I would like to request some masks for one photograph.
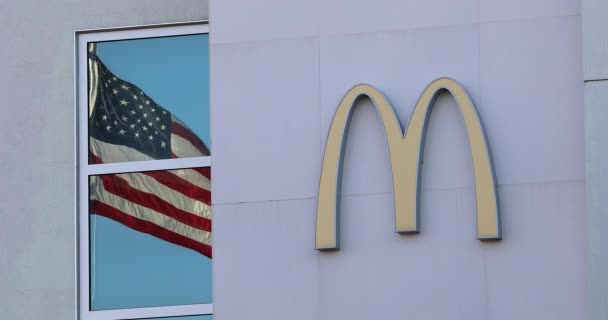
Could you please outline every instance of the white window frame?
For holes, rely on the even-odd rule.
[[[78,219],[76,236],[77,250],[78,289],[77,300],[79,320],[105,320],[171,317],[202,315],[213,315],[213,304],[201,304],[94,311],[90,311],[89,288],[90,281],[89,254],[89,201],[88,178],[92,175],[159,170],[168,170],[198,167],[211,167],[211,156],[203,157],[102,164],[89,165],[88,160],[88,113],[87,71],[88,55],[87,43],[92,42],[196,34],[209,34],[208,21],[196,21],[192,22],[91,30],[77,30],[74,35],[75,45],[75,69],[76,135],[77,147],[76,154],[78,195],[76,201],[76,215]]]

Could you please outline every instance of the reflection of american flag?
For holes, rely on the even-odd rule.
[[[209,167],[163,171],[103,175],[90,177],[90,212],[107,217],[131,228],[197,251],[211,258],[211,237],[210,186],[211,180]],[[201,156],[209,156],[209,151],[205,144],[184,124],[168,111],[157,104],[139,88],[128,82],[124,81],[112,74],[94,54],[90,53],[90,100],[94,106],[89,119],[89,160],[91,164]]]

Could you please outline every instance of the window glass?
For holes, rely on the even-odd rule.
[[[209,49],[208,24],[202,23],[181,23],[156,27],[127,28],[77,32],[78,61],[77,76],[78,81],[79,157],[79,265],[79,318],[84,320],[99,319],[141,319],[148,318],[194,320],[209,320],[213,311],[211,277],[211,147],[209,115]],[[184,316],[197,313],[201,316]]]
[[[88,64],[89,120],[89,164],[210,156],[210,151],[208,34],[189,35],[127,40],[94,42],[89,43]]]
[[[209,167],[185,169],[97,175],[89,176],[90,296],[90,310],[103,310],[212,303],[211,272],[211,173]]]

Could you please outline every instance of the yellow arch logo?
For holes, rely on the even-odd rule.
[[[501,238],[501,230],[494,171],[484,131],[472,101],[463,87],[453,80],[446,78],[441,78],[433,82],[424,90],[415,107],[405,133],[391,105],[381,92],[366,84],[358,85],[349,90],[340,103],[333,119],[328,136],[323,162],[318,196],[316,228],[316,249],[321,250],[339,249],[339,225],[341,176],[345,139],[354,108],[361,97],[366,96],[370,98],[375,106],[382,121],[388,145],[392,170],[395,211],[395,228],[398,233],[419,233],[420,171],[425,136],[431,109],[438,94],[445,90],[452,94],[462,114],[467,132],[474,171],[477,221],[477,238],[481,240],[497,240]]]

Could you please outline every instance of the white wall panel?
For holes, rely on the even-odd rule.
[[[240,6],[240,2],[212,3],[212,18],[223,19],[213,37],[212,99],[214,111],[214,200],[216,204],[216,268],[216,285],[226,284],[216,290],[217,320],[246,319],[403,319],[404,315],[416,319],[583,319],[586,313],[585,175],[581,33],[578,0],[497,2],[493,1],[328,1],[292,4],[270,1]],[[331,119],[342,96],[356,83],[369,83],[387,95],[405,127],[417,98],[428,83],[442,75],[456,79],[468,90],[480,113],[495,160],[504,226],[504,241],[492,243],[476,241],[473,183],[464,127],[453,100],[442,94],[430,121],[423,169],[421,234],[406,236],[395,234],[390,167],[382,126],[370,102],[363,100],[354,115],[345,156],[342,217],[342,249],[335,252],[315,252],[313,247],[315,204],[323,150]],[[274,255],[265,249],[255,257],[245,239],[258,238],[274,251]],[[266,18],[259,22],[259,34],[248,16],[243,18],[245,9]],[[235,264],[244,263],[242,256],[256,262],[247,274]],[[292,233],[278,233],[289,221],[300,224]],[[311,294],[294,301],[294,291]],[[240,230],[239,234],[221,235],[221,230]],[[296,270],[302,279],[283,278]],[[264,94],[268,87],[277,92],[272,98]],[[256,141],[266,141],[268,145],[256,146]],[[283,238],[284,246],[271,242]],[[218,126],[230,119],[231,126]],[[265,314],[253,312],[259,306]]]
[[[369,1],[363,0],[334,0],[330,1],[320,1],[319,11],[321,12],[320,25],[321,35],[352,34],[385,31],[391,31],[407,29],[470,24],[478,22],[478,0],[434,0],[418,1],[384,0]]]
[[[317,36],[319,31],[320,4],[322,0],[297,1],[291,0],[263,0],[259,1],[237,0],[224,0],[220,1],[212,1],[210,7],[213,17],[213,22],[211,26],[210,43],[220,43],[278,39]]]
[[[213,156],[214,193],[213,202],[219,204],[224,203],[316,197],[320,167],[318,87],[318,39],[300,39],[272,42],[260,42],[237,44],[212,44],[211,88]]]
[[[484,244],[475,239],[474,189],[426,190],[422,195],[421,226],[422,232],[417,235],[400,235],[394,232],[394,216],[392,194],[349,196],[343,198],[341,232],[341,250],[336,252],[321,252],[319,259],[319,320],[342,319],[362,320],[367,319],[487,319],[484,265],[482,251]]]
[[[495,162],[496,173],[499,184],[534,183],[567,180],[579,180],[584,178],[583,96],[582,67],[580,48],[580,17],[562,17],[544,19],[481,24],[480,29],[480,42],[481,98],[478,103],[482,107],[481,116],[489,136]]]
[[[575,0],[499,1],[495,0],[367,1],[263,1],[214,1],[211,5],[211,81],[213,153],[215,319],[402,319],[406,310],[413,319],[583,319],[586,312],[585,174],[580,3]],[[8,319],[75,319],[75,254],[74,171],[73,30],[80,29],[207,19],[207,1],[161,1],[45,2],[27,0],[1,3],[0,94],[5,111],[0,114],[0,140],[5,152],[0,160],[0,222],[0,252],[0,317]],[[355,115],[346,153],[341,251],[321,253],[314,250],[314,215],[323,148],[333,112],[346,90],[361,81],[375,86],[388,96],[405,127],[418,96],[430,80],[446,75],[464,84],[478,107],[494,155],[504,224],[504,241],[484,244],[475,239],[474,196],[464,129],[453,101],[442,95],[430,122],[423,173],[422,234],[409,236],[394,234],[390,169],[381,125],[369,102],[363,102]],[[590,280],[604,279],[602,228],[605,217],[605,151],[605,84],[588,84],[586,94],[587,178],[591,256]],[[603,0],[584,0],[585,80],[608,78],[605,40],[606,6]],[[605,319],[606,284],[600,281],[591,286],[593,319]]]
[[[500,191],[504,222],[504,240],[497,242],[480,242],[474,238],[474,198],[472,189],[430,190],[423,193],[422,234],[406,236],[393,233],[392,195],[372,195],[345,197],[343,201],[342,248],[339,252],[321,253],[319,264],[320,319],[368,319],[376,316],[385,319],[400,319],[405,314],[417,319],[455,318],[460,319],[511,319],[515,318],[566,319],[580,318],[585,312],[585,265],[584,214],[580,209],[584,204],[584,186],[581,182],[500,187]]]
[[[509,1],[493,0],[479,0],[480,12],[480,22],[497,21],[503,21],[523,19],[529,19],[558,16],[565,16],[580,15],[580,0],[513,0]]]
[[[214,319],[245,319],[254,320],[283,319],[308,320],[316,318],[318,293],[317,286],[317,252],[314,248],[314,214],[315,200],[310,200],[274,201],[219,205],[214,206]]]
[[[501,186],[499,190],[503,227],[503,240],[496,243],[486,243],[483,252],[487,273],[488,306],[490,315],[487,319],[498,320],[521,319],[585,319],[586,311],[586,289],[587,273],[586,269],[585,214],[585,190],[583,181],[565,182]]]

